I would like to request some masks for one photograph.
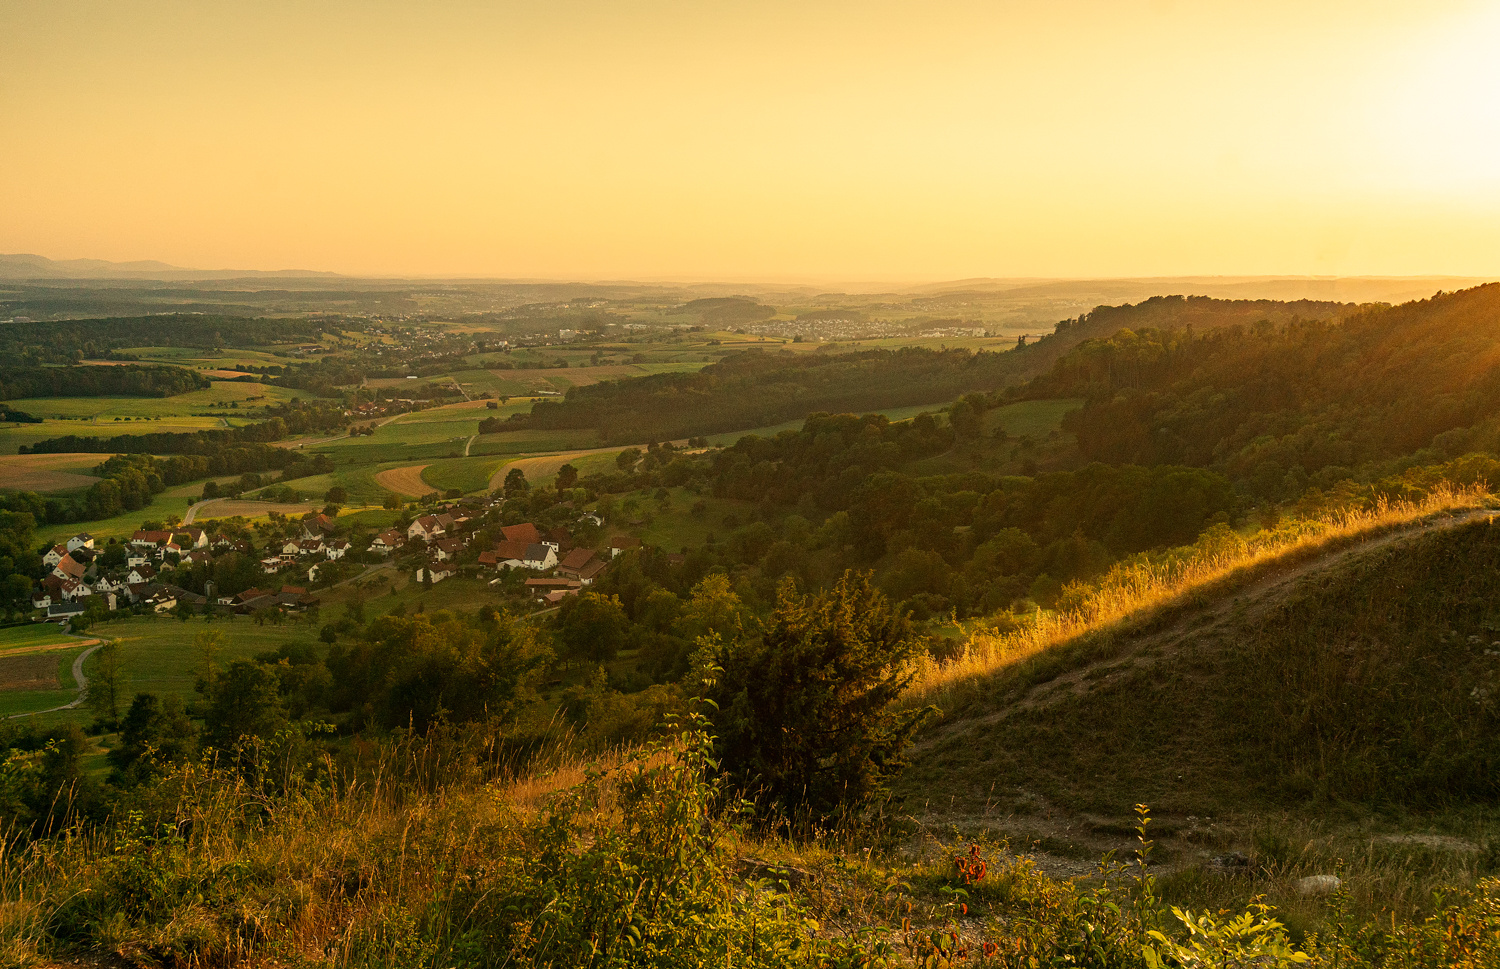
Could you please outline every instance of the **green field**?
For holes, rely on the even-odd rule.
[[[347,504],[380,504],[389,492],[375,481],[375,475],[384,470],[407,465],[410,461],[386,461],[378,464],[359,464],[341,467],[330,473],[297,479],[289,484],[300,493],[321,498],[332,487],[339,486],[347,490]],[[346,462],[341,459],[348,456],[341,456],[340,465]]]
[[[85,418],[94,423],[136,423],[148,417],[153,425],[158,419],[179,418],[202,415],[215,404],[239,403],[241,407],[224,409],[223,419],[238,417],[243,412],[308,396],[304,391],[253,383],[215,380],[210,388],[162,398],[144,397],[63,397],[25,398],[7,402],[16,409],[43,418]],[[224,426],[216,415],[211,415],[203,426]]]
[[[373,434],[338,438],[309,445],[305,450],[327,454],[338,465],[367,465],[381,463],[399,466],[434,457],[461,456],[469,439],[477,434],[480,421],[496,412],[476,406],[454,407],[450,406],[422,411],[402,416],[376,428]]]
[[[500,594],[487,584],[493,574],[478,578],[454,577],[438,583],[429,589],[414,581],[414,571],[404,569],[380,574],[380,580],[363,593],[364,608],[367,618],[388,613],[403,603],[409,616],[420,606],[427,613],[443,610],[472,613],[487,603],[498,607],[502,605]],[[342,604],[355,595],[355,591],[346,586],[324,596],[325,612],[331,615],[340,614]],[[394,593],[388,592],[392,578],[396,586]]]
[[[1055,430],[1060,430],[1063,416],[1068,413],[1081,407],[1085,401],[1079,399],[1045,400],[1023,401],[986,412],[984,424],[986,433],[991,434],[1002,429],[1011,437],[1028,436],[1034,438],[1043,437]]]
[[[126,351],[141,358],[141,362],[169,363],[196,369],[237,369],[246,365],[265,366],[286,366],[288,359],[261,350],[229,348],[213,354],[200,348],[178,347],[136,347]]]
[[[720,540],[740,526],[726,523],[726,516],[732,516],[741,525],[755,517],[756,506],[751,502],[707,496],[699,496],[680,488],[668,489],[669,501],[665,506],[647,494],[639,492],[624,496],[618,503],[621,519],[641,519],[648,523],[642,528],[615,529],[640,537],[644,543],[675,553],[686,548],[705,544],[711,534]],[[702,502],[702,511],[695,514],[692,508]]]
[[[319,645],[316,628],[307,622],[289,621],[284,625],[257,625],[248,617],[183,622],[169,617],[135,617],[103,622],[91,627],[86,635],[118,641],[121,649],[122,695],[128,699],[139,692],[181,695],[185,701],[197,696],[193,689],[203,660],[193,641],[198,633],[211,629],[223,635],[223,646],[214,659],[219,666],[294,642]],[[47,708],[70,701],[77,693],[72,688],[52,691],[0,692],[0,715]],[[89,723],[93,716],[85,707],[43,715],[30,722],[46,727],[61,722]],[[80,649],[67,650],[59,659],[59,675],[71,684],[70,665]],[[88,674],[95,660],[91,658],[84,667]]]
[[[38,544],[54,544],[85,530],[99,541],[128,536],[140,528],[144,520],[163,520],[170,517],[181,518],[190,506],[198,500],[203,490],[203,482],[199,481],[170,488],[155,496],[151,505],[137,511],[128,511],[109,519],[77,523],[48,525],[38,528],[36,535]]]
[[[76,639],[61,632],[61,626],[49,623],[34,623],[0,629],[0,655],[17,650],[29,649],[34,647],[76,641]]]
[[[779,424],[746,430],[710,435],[707,439],[711,445],[718,447],[730,446],[743,437],[753,435],[765,438],[772,437],[786,430],[800,430],[805,424],[804,417]],[[873,412],[882,414],[894,422],[908,420],[924,412],[933,412],[944,408],[946,403],[935,403],[885,409]]]
[[[88,647],[80,645],[49,650],[31,655],[0,655],[0,718],[46,710],[71,702],[78,694],[70,671],[75,658]],[[15,676],[20,676],[28,679],[40,672],[49,682],[46,688],[15,689]],[[65,711],[51,716],[66,717],[72,711]]]
[[[537,430],[510,431],[494,434],[480,435],[474,442],[470,451],[471,456],[492,454],[517,457],[545,453],[587,449],[602,446],[594,430]]]
[[[0,629],[0,717],[48,709],[68,702],[77,697],[71,667],[76,656],[86,648],[86,639],[65,635],[57,624],[37,623]],[[20,684],[39,678],[49,681],[45,688],[17,689]]]
[[[235,381],[213,381],[211,388],[165,398],[133,397],[69,397],[23,398],[6,402],[13,408],[44,419],[44,423],[0,426],[0,453],[16,453],[20,445],[66,435],[109,437],[123,434],[176,433],[239,426],[258,420],[263,407],[307,396],[304,391]],[[220,403],[240,403],[238,408],[211,406]]]
[[[504,461],[488,455],[439,461],[429,465],[422,473],[422,479],[439,491],[455,489],[465,492],[487,491],[490,478]]]

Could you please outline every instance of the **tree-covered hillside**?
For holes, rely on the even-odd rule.
[[[1304,320],[1330,320],[1353,308],[1338,303],[1215,300],[1201,297],[1157,297],[1133,306],[1101,307],[1077,319],[1060,322],[1053,334],[1005,353],[911,348],[808,354],[760,351],[741,352],[692,374],[666,374],[571,388],[564,400],[538,402],[531,411],[494,428],[596,428],[608,440],[673,439],[779,424],[816,412],[855,413],[945,401],[973,391],[994,391],[1040,374],[1073,347],[1090,338],[1107,336],[1124,327],[1191,327],[1200,332],[1253,323],[1281,324]]]
[[[1500,350],[1500,283],[1397,306],[1369,308],[1340,322],[1302,320],[1226,328],[1209,333],[1179,329],[1128,329],[1077,346],[1019,395],[1085,397],[1089,403],[1065,422],[1085,458],[1113,463],[1182,464],[1214,468],[1251,483],[1254,495],[1279,500],[1297,496],[1311,483],[1324,486],[1430,448],[1438,459],[1476,450],[1493,450],[1500,442]]]
[[[0,400],[46,397],[90,397],[113,396],[166,397],[211,387],[210,381],[200,374],[182,367],[155,365],[122,365],[118,366],[96,366],[0,368]]]

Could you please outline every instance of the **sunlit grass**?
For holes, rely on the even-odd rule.
[[[1368,508],[1345,509],[1314,518],[1293,520],[1245,538],[1224,527],[1209,530],[1197,544],[1157,558],[1122,562],[1091,587],[1070,586],[1059,609],[1038,611],[1014,629],[1001,632],[981,622],[966,628],[966,644],[957,656],[946,662],[929,661],[919,672],[903,703],[945,705],[992,675],[1068,641],[1179,602],[1210,585],[1253,575],[1268,564],[1288,562],[1437,515],[1491,506],[1494,499],[1487,489],[1442,486],[1416,501],[1378,501]]]

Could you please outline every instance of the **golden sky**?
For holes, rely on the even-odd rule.
[[[1500,2],[1358,0],[910,2],[562,0],[529,3],[144,0],[0,0],[0,252],[33,252],[56,258],[157,259],[197,268],[312,268],[354,273],[619,278],[941,279],[958,277],[1292,273],[1341,274],[1500,274]]]

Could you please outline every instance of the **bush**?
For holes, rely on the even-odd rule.
[[[713,719],[719,737],[715,752],[735,785],[795,818],[820,819],[857,807],[884,791],[886,781],[902,766],[901,755],[918,726],[932,714],[931,708],[896,712],[889,708],[910,682],[907,662],[920,653],[922,644],[909,623],[870,582],[867,574],[846,573],[832,590],[807,597],[798,596],[790,582],[782,584],[769,629],[761,639],[732,643],[720,651],[721,674],[709,693],[719,708]]]

